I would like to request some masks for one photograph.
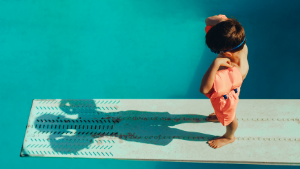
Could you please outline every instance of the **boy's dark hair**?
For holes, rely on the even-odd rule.
[[[228,20],[219,23],[212,27],[207,33],[205,37],[206,39],[206,43],[209,48],[215,51],[223,51],[231,49],[237,46],[243,42],[245,36],[245,32],[244,29],[240,23],[234,18],[228,18]],[[236,52],[242,50],[246,42],[246,38],[245,41],[240,47],[229,52]]]

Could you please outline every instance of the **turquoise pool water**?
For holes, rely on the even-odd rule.
[[[250,70],[243,84],[240,99],[299,99],[300,70],[298,70],[300,59],[298,50],[300,44],[298,40],[300,24],[297,14],[300,1],[276,1],[268,0],[236,1],[224,2],[220,0],[201,1],[193,0],[145,0],[141,1],[125,0],[50,0],[37,1],[33,0],[15,1],[0,0],[0,37],[1,87],[0,92],[2,113],[0,123],[1,139],[0,168],[44,168],[86,168],[90,167],[113,168],[163,168],[170,167],[174,168],[215,167],[255,167],[248,165],[202,164],[140,161],[51,158],[20,158],[19,156],[33,99],[208,99],[198,91],[202,77],[215,56],[205,45],[204,38],[205,17],[217,14],[224,14],[228,16],[234,16],[241,22],[245,29],[249,51],[249,60]]]

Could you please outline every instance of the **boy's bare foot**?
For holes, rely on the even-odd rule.
[[[207,121],[214,122],[219,122],[217,118],[215,113],[211,113],[206,119]]]
[[[231,143],[235,141],[235,136],[234,136],[231,138],[224,137],[224,135],[220,137],[213,140],[208,141],[209,145],[213,148],[215,148],[213,149],[219,148],[227,144]]]

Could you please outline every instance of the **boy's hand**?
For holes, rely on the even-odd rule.
[[[231,62],[229,58],[224,58],[218,57],[214,60],[214,64],[219,67],[221,66],[232,67]]]
[[[219,14],[222,16],[216,15],[212,16],[207,18],[206,19],[205,21],[206,25],[211,26],[213,26],[223,21],[224,21],[228,20],[224,18],[228,18],[224,15]]]

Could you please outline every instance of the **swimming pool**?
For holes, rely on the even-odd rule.
[[[249,53],[248,57],[250,68],[241,90],[240,99],[299,99],[300,92],[298,88],[300,73],[297,69],[300,59],[297,55],[299,31],[299,24],[296,14],[300,2],[295,0],[287,2],[262,1],[254,0],[250,2],[233,1],[225,3],[219,0],[211,1],[198,1],[194,0],[186,1],[175,0],[161,1],[146,0],[142,1],[115,0],[97,1],[36,1],[26,0],[24,1],[0,1],[0,14],[1,74],[1,93],[2,117],[0,121],[2,135],[0,142],[2,146],[0,160],[1,164],[7,168],[61,168],[68,167],[72,168],[93,167],[97,165],[102,167],[117,168],[121,167],[140,168],[146,166],[150,168],[161,168],[170,167],[174,168],[191,167],[219,167],[220,164],[200,164],[136,161],[81,159],[77,160],[57,158],[20,158],[19,155],[31,106],[32,99],[195,99],[208,99],[198,91],[202,77],[216,55],[209,51],[204,42],[204,21],[206,17],[220,13],[229,16],[235,16],[245,28]]]

